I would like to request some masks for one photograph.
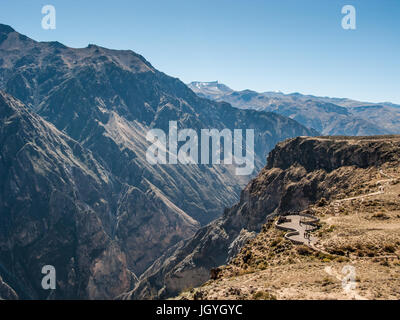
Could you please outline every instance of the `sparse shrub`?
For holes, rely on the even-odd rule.
[[[335,284],[334,283],[329,277],[325,277],[322,282],[322,286],[326,286],[331,284]]]
[[[311,250],[309,249],[310,248],[304,245],[301,245],[296,248],[297,253],[301,255],[309,255],[311,254]]]
[[[280,243],[282,242],[283,238],[279,237],[279,238],[272,240],[271,245],[271,247],[275,247],[276,246]]]
[[[386,220],[391,218],[384,213],[380,212],[381,213],[377,213],[373,215],[372,216],[373,219]]]
[[[258,267],[260,270],[264,270],[267,269],[268,265],[268,263],[264,262],[263,262],[259,264]]]
[[[352,245],[348,244],[349,245],[345,245],[343,248],[345,251],[354,252],[356,251],[356,248],[355,249]],[[363,248],[361,247],[356,247],[359,249]]]
[[[232,295],[239,295],[237,296],[241,295],[241,290],[239,288],[235,288],[231,287],[228,289],[228,293],[230,293]]]
[[[237,274],[239,276],[240,276],[253,273],[254,271],[254,269],[252,268],[248,268],[246,264],[244,267],[244,269],[239,270]]]
[[[391,182],[392,185],[396,185],[400,183],[400,180],[398,179],[396,179]]]
[[[345,252],[341,249],[339,249],[333,248],[329,250],[329,253],[341,256],[344,256],[345,254]]]
[[[218,268],[214,268],[210,270],[210,279],[214,280],[218,279],[218,277],[221,271],[221,269],[217,267]]]
[[[323,196],[318,202],[317,205],[319,207],[323,207],[323,206],[327,205],[328,202],[327,201]]]
[[[332,225],[325,231],[329,232],[333,232],[335,230],[336,226],[334,225]]]
[[[376,255],[374,251],[369,249],[365,251],[366,255],[369,257],[374,257]]]
[[[389,260],[385,260],[380,263],[383,267],[384,266],[389,267],[390,265],[388,261]]]
[[[385,246],[384,244],[383,250],[390,253],[394,253],[396,250],[395,246],[391,244],[386,244]]]
[[[345,262],[349,260],[344,257],[339,257],[335,260],[340,263],[341,262]]]
[[[321,252],[318,252],[317,254],[317,258],[321,260],[323,262],[331,262],[334,258],[333,256],[325,254]]]
[[[193,295],[193,299],[196,300],[203,300],[205,299],[205,295],[204,292],[199,290],[200,291],[196,291]]]
[[[242,259],[244,263],[246,263],[251,259],[252,255],[252,254],[251,252],[247,252],[243,257]]]

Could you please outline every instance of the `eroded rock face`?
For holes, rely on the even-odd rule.
[[[238,200],[240,192],[251,177],[236,176],[233,169],[225,166],[150,165],[146,160],[145,154],[149,144],[146,140],[147,130],[158,127],[168,133],[169,121],[177,121],[179,129],[190,128],[198,132],[202,129],[255,129],[255,148],[256,154],[254,175],[263,167],[268,152],[278,142],[286,138],[302,135],[316,135],[315,131],[309,130],[290,119],[274,114],[236,109],[225,103],[217,103],[197,97],[184,83],[157,70],[141,56],[131,51],[112,50],[93,45],[80,49],[73,49],[54,42],[36,42],[2,25],[3,40],[0,44],[0,87],[17,98],[45,119],[93,152],[95,157],[102,160],[111,173],[127,184],[147,192],[147,184],[143,182],[143,176],[156,187],[175,205],[201,224],[205,225],[220,215],[226,206],[230,206]]]
[[[238,254],[243,246],[257,235],[256,232],[250,232],[245,229],[242,229],[241,231],[234,241],[229,245],[227,258],[227,262],[228,262]]]
[[[173,205],[155,186],[149,186],[149,190],[145,195],[140,189],[131,187],[125,193],[124,197],[120,200],[118,208],[118,223],[116,229],[116,235],[119,239],[119,244],[127,256],[128,265],[131,270],[145,270],[153,261],[155,256],[159,258],[165,251],[165,249],[185,238],[191,237],[199,227],[199,223],[189,216],[182,210]]]
[[[0,276],[8,278],[8,283],[20,298],[33,298],[46,299],[51,292],[41,289],[42,271],[43,265],[52,265],[56,268],[57,282],[57,289],[51,293],[51,298],[67,299],[80,298],[98,299],[114,297],[132,285],[124,254],[110,237],[110,225],[115,217],[110,216],[113,204],[109,196],[115,181],[94,158],[75,141],[62,134],[53,126],[28,111],[21,103],[0,91],[0,170],[2,178],[0,188]],[[13,292],[7,289],[6,285],[2,284],[2,296],[6,290],[9,297],[13,296]]]
[[[399,157],[397,146],[392,143],[392,138],[397,136],[371,137],[356,138],[348,137],[328,137],[317,139],[306,139],[298,138],[279,144],[269,155],[267,168],[275,168],[286,169],[296,163],[305,168],[308,172],[315,171],[320,169],[329,172],[343,166],[356,166],[361,168],[365,168],[373,165],[379,166],[387,162],[395,162]]]
[[[79,182],[75,186],[77,196],[92,199],[93,209],[100,218],[107,233],[116,239],[126,256],[128,266],[133,273],[140,275],[166,250],[183,239],[192,236],[197,229],[220,216],[224,209],[238,201],[240,192],[249,180],[250,176],[237,176],[232,166],[184,165],[150,165],[145,156],[149,143],[146,139],[146,134],[150,128],[159,128],[168,133],[169,121],[177,121],[179,129],[191,128],[197,131],[207,128],[226,129],[255,129],[255,173],[263,166],[268,152],[278,142],[289,137],[317,134],[290,119],[274,114],[232,108],[229,104],[212,102],[198,97],[180,81],[157,70],[141,56],[131,51],[112,50],[94,45],[79,49],[69,48],[57,42],[36,42],[6,26],[0,24],[0,88],[19,99],[30,109],[77,142],[76,152],[86,153],[88,149],[113,183],[103,200],[96,199],[97,195],[85,187],[89,178],[75,169],[74,173]],[[34,237],[36,230],[33,226],[25,237]],[[48,170],[47,174],[55,178],[60,173]],[[27,156],[27,162],[36,163]]]
[[[242,237],[250,232],[258,232],[269,217],[290,211],[303,210],[322,198],[329,199],[338,193],[351,187],[346,176],[352,177],[356,171],[373,166],[377,167],[386,162],[398,163],[400,158],[400,136],[381,136],[380,137],[350,138],[342,137],[310,138],[302,137],[288,140],[277,145],[269,155],[267,166],[246,187],[242,192],[240,202],[226,211],[221,218],[202,228],[192,238],[178,246],[173,253],[169,252],[159,260],[143,274],[139,282],[134,290],[122,296],[122,298],[138,299],[145,298],[163,298],[176,295],[185,288],[198,286],[208,280],[210,270],[226,263],[229,258],[230,249],[238,245]]]

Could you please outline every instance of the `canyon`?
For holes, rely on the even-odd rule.
[[[146,132],[155,128],[167,131],[170,121],[177,121],[178,129],[192,129],[199,134],[201,129],[254,130],[254,162],[255,172],[264,166],[267,154],[278,142],[290,137],[319,134],[291,119],[271,113],[237,109],[226,103],[219,103],[198,97],[184,83],[157,70],[140,55],[128,50],[114,50],[92,45],[78,49],[70,48],[58,42],[39,42],[17,32],[9,26],[0,24],[0,119],[0,171],[2,175],[0,190],[0,275],[5,287],[12,289],[18,297],[45,299],[112,299],[133,289],[138,279],[157,259],[222,214],[224,209],[237,202],[241,190],[252,177],[236,175],[233,165],[151,165],[145,155],[150,143],[146,139]],[[57,271],[57,289],[52,293],[42,289],[40,282],[42,277],[41,268],[45,265],[53,265]]]

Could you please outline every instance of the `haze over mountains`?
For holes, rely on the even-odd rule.
[[[218,101],[225,101],[238,108],[267,111],[274,112],[289,117],[310,128],[312,128],[320,132],[324,135],[353,135],[358,136],[367,135],[390,134],[396,134],[400,133],[400,106],[388,102],[380,103],[374,103],[362,102],[344,98],[336,98],[320,97],[309,95],[303,95],[299,93],[285,94],[278,92],[267,92],[259,93],[251,90],[235,91],[223,84],[215,82],[192,82],[188,86],[200,96]]]
[[[139,276],[159,257],[181,241],[191,236],[202,226],[220,216],[224,209],[237,201],[242,188],[249,180],[250,176],[237,176],[232,165],[150,165],[146,160],[145,153],[149,145],[145,135],[150,128],[159,128],[168,132],[169,121],[178,121],[178,128],[206,129],[255,129],[255,174],[264,165],[268,153],[278,142],[291,137],[319,134],[293,120],[275,113],[236,109],[228,104],[200,98],[182,82],[157,70],[141,56],[131,51],[112,50],[93,45],[78,49],[69,48],[57,42],[37,42],[15,31],[11,27],[0,24],[0,161],[2,179],[0,183],[0,285],[12,296],[38,298],[113,298],[133,288]],[[55,265],[59,289],[51,296],[40,287],[42,265]]]

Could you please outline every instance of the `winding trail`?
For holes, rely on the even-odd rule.
[[[322,249],[316,248],[317,238],[310,233],[318,228],[315,224],[320,221],[317,217],[310,215],[300,215],[291,215],[280,217],[275,223],[276,228],[289,232],[285,234],[285,238],[297,244],[304,244],[318,251],[324,252]],[[392,181],[396,179],[386,174],[379,168],[379,173],[387,179],[377,181],[376,184],[380,185],[378,191],[371,193],[333,201],[334,211],[335,215],[339,215],[339,207],[342,202],[354,200],[372,196],[383,194],[385,193],[385,188],[380,184],[384,183],[387,185]]]
[[[384,194],[385,192],[385,186],[381,184],[384,183],[387,185],[392,181],[396,179],[386,174],[381,170],[383,169],[379,169],[379,173],[383,176],[387,178],[387,179],[380,180],[375,183],[379,185],[378,190],[378,191],[372,193],[356,196],[343,199],[335,200],[333,201],[334,211],[336,217],[339,213],[339,209],[340,203],[347,201],[355,200],[360,199],[364,200],[364,198],[377,195]]]
[[[291,215],[280,217],[275,223],[275,227],[280,230],[289,231],[285,234],[285,238],[297,244],[302,244],[307,246],[314,250],[330,255],[332,255],[320,248],[316,247],[318,239],[310,233],[317,229],[316,223],[319,222],[319,218],[309,215],[302,215]],[[340,203],[353,200],[360,199],[365,200],[363,198],[383,194],[386,192],[384,184],[387,185],[392,181],[396,179],[384,173],[382,169],[378,169],[381,176],[388,178],[375,182],[378,186],[378,191],[366,194],[333,201],[334,211],[335,216],[339,215]],[[358,294],[354,287],[346,285],[342,285],[346,294],[350,299],[363,300],[368,300],[368,299]],[[334,277],[340,281],[344,281],[342,276],[334,271],[331,266],[327,266],[324,270],[326,273]],[[384,258],[390,257],[388,256]]]
[[[317,238],[309,233],[317,228],[315,225],[319,220],[318,218],[308,215],[288,215],[282,219],[278,219],[275,224],[276,228],[289,232],[285,234],[285,238],[295,243],[300,244],[304,244],[310,246],[317,242]]]

